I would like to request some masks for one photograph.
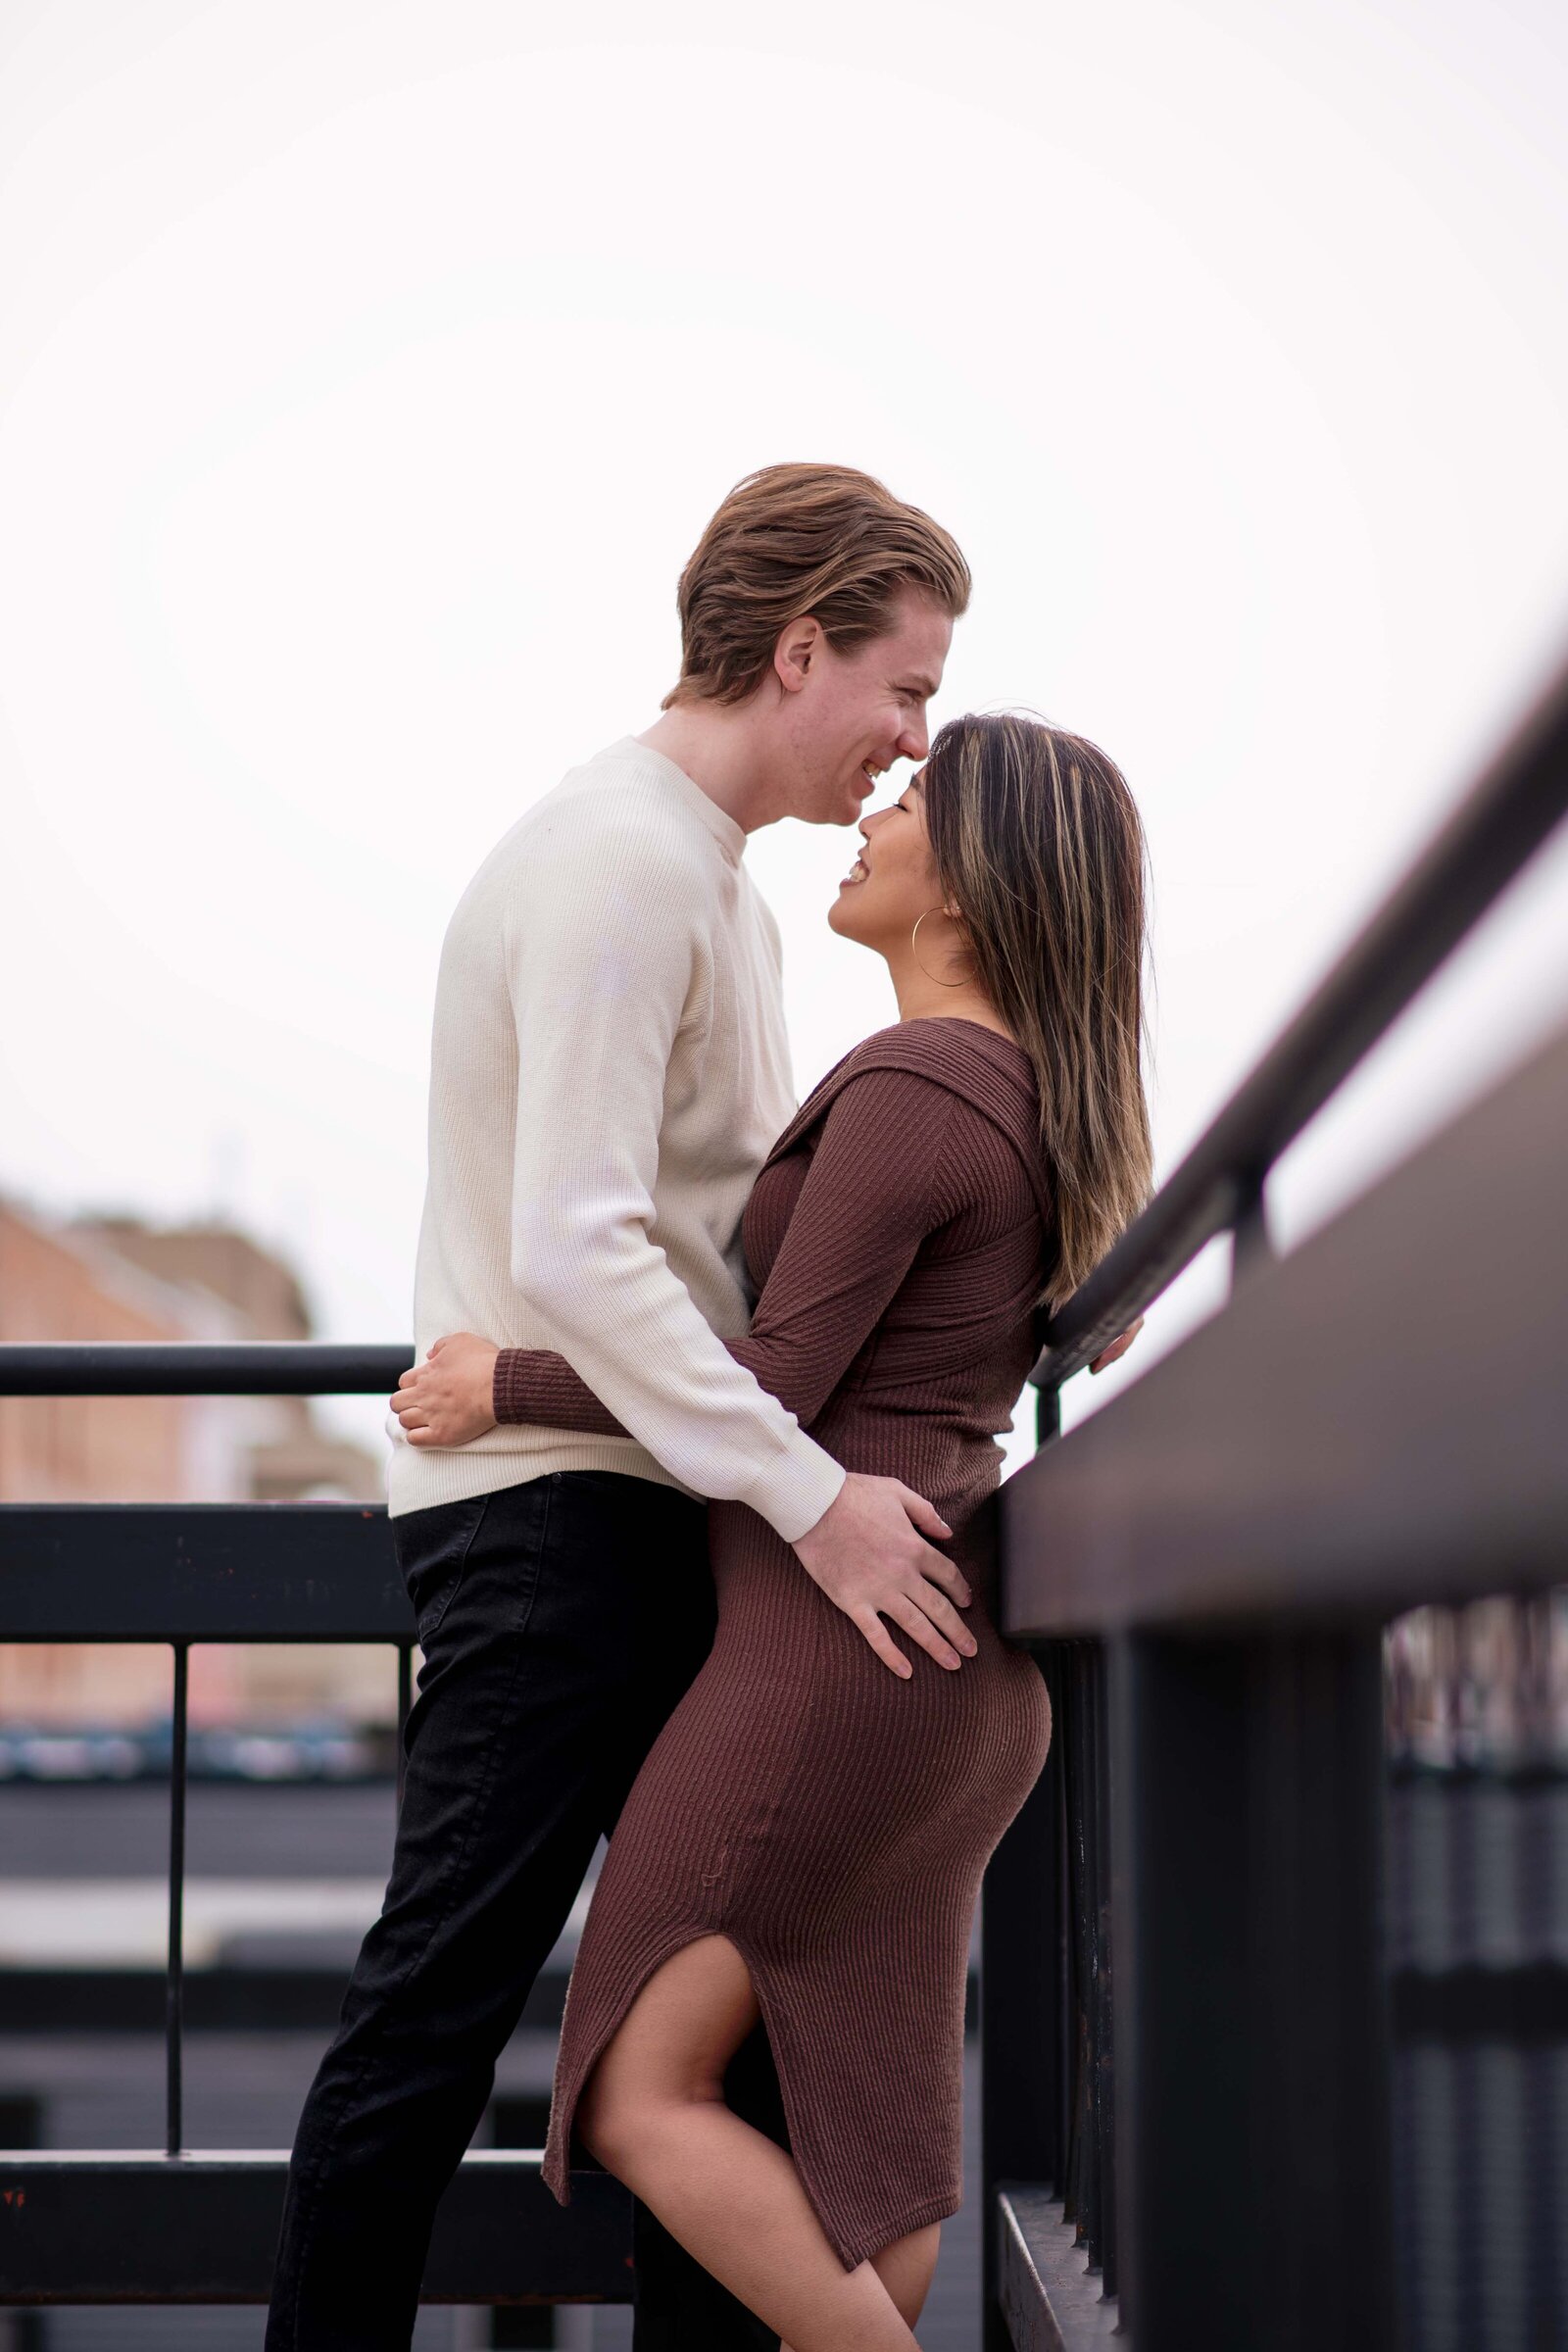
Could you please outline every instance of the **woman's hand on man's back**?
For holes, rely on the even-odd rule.
[[[462,1446],[497,1424],[493,1404],[494,1370],[498,1348],[472,1333],[458,1333],[435,1340],[425,1360],[404,1373],[390,1403],[410,1444],[418,1446]]]

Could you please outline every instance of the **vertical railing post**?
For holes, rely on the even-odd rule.
[[[1394,2330],[1387,2026],[1381,1928],[1382,1683],[1379,1628],[1243,1637],[1134,1634],[1116,1644],[1118,2084],[1124,2162],[1123,2315],[1140,2352],[1387,2352]]]
[[[1054,1723],[1052,1744],[1044,1772],[1001,1840],[987,1868],[980,1903],[982,2341],[984,2352],[1013,2352],[999,2297],[998,2189],[1009,2181],[1060,2184],[1063,2153],[1058,2130],[1062,2107],[1060,2012],[1063,1934],[1058,1729]],[[1059,1429],[1056,1392],[1042,1389],[1037,1397],[1037,1434],[1046,1444]]]
[[[1051,1760],[992,1856],[981,1894],[980,2013],[984,2352],[1011,2352],[1011,2342],[999,2301],[997,2192],[1005,2182],[1059,2183],[1061,2164],[1057,2120],[1060,2103],[1057,2016],[1060,1964],[1058,1804],[1055,1764]]]
[[[1093,1892],[1097,1923],[1095,2013],[1092,2052],[1096,2081],[1094,2108],[1098,2140],[1099,2215],[1094,2258],[1101,2270],[1102,2292],[1109,2298],[1118,2292],[1118,2250],[1114,2074],[1114,1985],[1112,1878],[1114,1847],[1112,1830],[1110,1771],[1110,1715],[1112,1700],[1103,1643],[1096,1643],[1092,1659],[1093,1715],[1090,1729],[1095,1862]]]
[[[1235,1215],[1232,1226],[1231,1286],[1233,1293],[1248,1276],[1273,1260],[1274,1252],[1267,1218],[1265,1170],[1248,1176],[1238,1182]]]
[[[188,1642],[174,1642],[171,1774],[169,1921],[166,1989],[166,2153],[178,2156],[182,2143],[182,2081],[183,1900],[185,1870],[188,1701]]]

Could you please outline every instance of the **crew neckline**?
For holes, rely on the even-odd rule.
[[[653,764],[671,783],[693,814],[698,817],[731,860],[737,863],[743,858],[748,837],[744,829],[703,790],[688,772],[666,755],[628,733],[608,748],[611,754]]]

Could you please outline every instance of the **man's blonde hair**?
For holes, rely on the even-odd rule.
[[[966,610],[971,584],[967,564],[954,539],[924,513],[896,499],[877,479],[850,467],[788,463],[763,468],[738,483],[714,514],[681,575],[677,598],[682,631],[682,669],[662,708],[699,700],[730,705],[745,700],[768,673],[779,634],[792,620],[813,614],[834,650],[844,652],[891,630],[900,592],[915,588],[955,618]]]

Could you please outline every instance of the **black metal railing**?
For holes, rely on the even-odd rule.
[[[1041,1453],[1002,1496],[1005,1629],[1035,1646],[1056,1709],[1048,1772],[993,1858],[982,1903],[986,2350],[1100,2339],[1118,2321],[1141,2347],[1384,2345],[1395,2328],[1388,1959],[1382,1930],[1383,1628],[1402,1607],[1563,1582],[1568,1569],[1562,1227],[1568,1054],[1559,1044],[1284,1264],[1271,1266],[1264,1195],[1270,1168],[1568,811],[1568,674],[1565,670],[1141,1217],[1051,1325],[1038,1367]],[[1059,1388],[1224,1232],[1233,1235],[1232,1307],[1083,1429],[1059,1439]],[[1533,2253],[1530,2287],[1531,2344],[1568,2339],[1568,2283],[1543,2301],[1548,2265]],[[1568,2001],[1537,1975],[1533,1996],[1568,2044]]]
[[[165,1975],[166,2104],[163,2151],[0,2151],[0,2191],[15,2222],[0,2248],[0,2304],[266,2301],[281,2210],[287,2151],[208,2154],[185,2146],[183,2110],[185,1823],[187,1811],[189,1650],[197,1643],[275,1641],[391,1644],[398,1659],[398,1801],[416,1639],[410,1602],[396,1567],[384,1507],[318,1501],[218,1504],[11,1503],[0,1507],[0,1641],[168,1643],[172,1659],[168,1936]],[[558,2209],[539,2180],[539,2149],[470,2150],[441,2205],[422,2289],[425,2301],[479,2304],[630,2300],[630,2208],[608,2175],[579,2175],[569,2209]],[[61,1344],[0,1347],[0,1396],[388,1394],[415,1354],[411,1346]]]

